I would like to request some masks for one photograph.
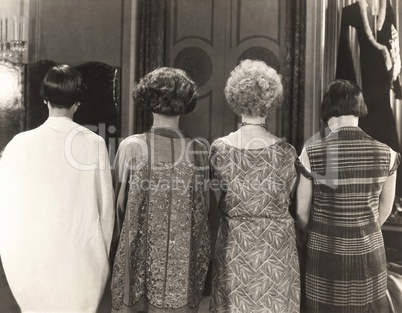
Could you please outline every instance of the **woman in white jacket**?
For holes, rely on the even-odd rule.
[[[109,250],[114,221],[113,204],[113,191],[106,146],[103,139],[87,129],[72,121],[73,114],[79,108],[83,85],[81,74],[75,69],[67,65],[60,65],[52,68],[46,75],[42,84],[41,95],[49,109],[49,117],[44,124],[35,129],[18,134],[6,147],[0,163],[0,253],[7,279],[22,312],[95,312],[101,299],[109,273]]]

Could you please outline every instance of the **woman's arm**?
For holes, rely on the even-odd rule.
[[[313,182],[300,173],[298,180],[296,199],[296,215],[298,223],[302,230],[304,230],[308,223],[310,213],[310,209],[312,200],[313,188]],[[304,170],[311,172],[310,164],[307,152],[305,148],[304,148],[299,158],[300,161],[298,165],[304,167]]]
[[[107,148],[105,142],[102,137],[98,137],[98,148],[99,164],[96,175],[97,179],[97,189],[99,209],[100,219],[104,241],[105,243],[107,253],[109,256],[111,244],[114,226],[115,217],[114,210],[114,194],[111,174],[110,169],[109,156]]]
[[[384,223],[392,211],[395,194],[396,182],[396,174],[397,176],[396,170],[399,164],[400,160],[400,155],[394,151],[390,147],[390,166],[389,164],[390,175],[384,185],[382,191],[380,195],[378,212],[379,210],[379,222],[380,227]]]
[[[218,166],[218,154],[215,147],[216,143],[215,141],[211,146],[209,156],[209,175],[210,179],[209,183],[210,201],[212,203],[217,204],[221,194],[221,183],[222,183],[216,176],[216,169]]]
[[[300,174],[299,177],[299,182],[297,188],[297,199],[296,203],[297,205],[296,212],[297,220],[301,228],[304,230],[308,223],[310,211],[310,208],[312,200],[312,192],[313,190],[312,181]]]
[[[124,218],[126,206],[127,198],[128,183],[130,170],[129,166],[129,162],[126,161],[130,159],[130,145],[127,144],[127,141],[123,141],[120,145],[115,157],[113,169],[112,173],[113,177],[113,184],[115,195],[115,229],[113,239],[114,242],[118,241],[120,234]]]
[[[396,178],[396,172],[389,176],[388,178],[384,185],[383,189],[380,195],[379,204],[379,224],[381,227],[386,220],[390,214],[392,210],[394,200],[395,196]]]

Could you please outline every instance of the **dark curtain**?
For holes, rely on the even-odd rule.
[[[151,71],[157,68],[165,65],[165,46],[166,24],[167,4],[167,0],[139,0],[138,5],[138,40],[137,45],[138,49],[137,68],[136,76],[138,80]],[[134,127],[135,133],[141,133],[149,129],[152,125],[152,114],[145,112],[134,103],[135,109],[135,123]]]
[[[306,20],[306,0],[286,0],[286,25],[285,34],[286,48],[285,63],[283,75],[284,89],[284,101],[282,113],[282,129],[283,135],[296,149],[299,155],[304,144],[304,99],[305,77]],[[305,267],[305,245],[306,243],[304,233],[296,226],[296,238],[299,255],[301,278],[301,312],[305,313],[305,281],[304,277]],[[297,201],[293,201],[293,205],[291,205],[290,210],[293,216],[295,213],[295,208],[294,203]]]
[[[286,51],[283,77],[284,85],[284,102],[282,112],[282,131],[283,135],[297,150],[300,153],[304,143],[304,100],[305,70],[306,22],[306,0],[286,0],[286,20],[285,37]]]
[[[120,133],[120,68],[116,67],[100,62],[87,62],[76,67],[81,73],[86,87],[81,99],[81,105],[75,114],[73,120],[77,123],[89,127],[96,133],[102,137],[105,141],[110,155],[114,156],[116,152],[118,140]]]

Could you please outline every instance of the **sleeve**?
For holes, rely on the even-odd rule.
[[[193,241],[197,257],[195,263],[195,280],[202,282],[206,276],[208,269],[211,252],[211,238],[208,219],[209,207],[209,176],[208,153],[207,147],[202,143],[196,140],[194,145],[195,167],[195,175],[193,184],[192,205],[193,212],[192,231],[194,235]],[[200,287],[204,285],[199,282]]]
[[[209,242],[209,229],[208,225],[207,220],[209,209],[209,177],[208,154],[208,150],[204,144],[198,142],[195,146],[195,150],[199,152],[195,154],[196,159],[195,166],[196,164],[195,174],[195,178],[193,192],[193,210],[196,214],[200,214],[199,219],[201,222],[199,229],[199,233],[197,241],[197,245],[201,244],[202,245],[200,241],[205,241]],[[209,250],[205,252],[207,252],[209,258]]]
[[[288,180],[292,181],[292,180],[296,179],[297,175],[297,168],[295,167],[296,163],[297,162],[293,162],[293,161],[297,160],[297,154],[296,149],[292,146],[290,145],[291,148],[289,150],[289,157],[292,158],[294,169],[291,173],[290,179]]]
[[[3,244],[9,244],[9,239],[12,234],[9,221],[11,216],[13,216],[14,210],[10,210],[15,206],[15,198],[19,196],[18,192],[16,192],[16,188],[19,184],[22,178],[21,174],[23,175],[20,169],[20,163],[24,156],[23,152],[26,146],[24,140],[20,140],[18,139],[20,135],[18,134],[8,143],[3,151],[2,156],[0,159],[0,255],[4,247]]]
[[[204,207],[200,210],[208,214],[208,202],[207,200],[209,196],[208,191],[209,193],[209,171],[208,154],[208,150],[206,146],[195,139],[193,147],[194,151],[193,151],[195,163],[195,173],[194,182],[193,197],[195,205],[201,204]]]
[[[289,171],[289,176],[287,180],[289,188],[290,194],[290,200],[289,211],[293,218],[294,219],[296,219],[296,204],[295,200],[294,202],[297,179],[297,172],[295,160],[297,159],[297,153],[294,147],[289,144],[290,148],[288,154],[288,158],[290,159],[290,163],[292,167],[293,168]]]
[[[336,67],[336,71],[335,78],[338,79],[344,79],[356,82],[356,75],[354,71],[354,64],[349,44],[349,17],[347,7],[342,9],[341,25],[339,39],[338,51]]]
[[[110,165],[108,153],[105,142],[100,136],[99,138],[99,165],[97,169],[97,179],[98,191],[97,189],[98,197],[99,209],[100,221],[104,238],[105,244],[107,248],[107,253],[110,253],[111,242],[112,238],[114,223],[114,196],[111,173],[110,170]]]
[[[12,188],[12,182],[10,186],[10,178],[13,178],[12,174],[13,160],[15,160],[15,154],[14,156],[10,147],[12,143],[11,141],[6,147],[3,152],[3,154],[0,160],[0,199],[1,203],[0,206],[0,255],[2,250],[3,245],[2,244],[4,240],[7,240],[7,236],[9,236],[5,230],[5,227],[3,227],[3,223],[7,221],[8,217],[7,216],[7,210],[9,207],[9,188]]]
[[[126,208],[129,183],[128,184],[129,176],[129,167],[126,162],[129,157],[130,153],[130,145],[128,145],[126,140],[120,144],[114,160],[112,172],[113,184],[115,196],[115,222],[112,241],[112,260],[116,250],[124,219],[125,212]]]
[[[208,189],[210,178],[210,173],[209,162],[208,149],[205,145],[201,144],[199,145],[203,148],[200,148],[201,152],[200,157],[200,162],[199,162],[201,166],[200,171],[202,174],[202,179],[203,183],[200,185],[205,196],[205,199],[208,199],[209,195],[209,187]],[[208,205],[207,206],[207,213],[208,211]],[[208,204],[208,200],[207,203]]]
[[[400,153],[396,153],[395,159],[392,166],[390,166],[390,168],[389,175],[395,174],[394,173],[397,169],[400,163],[401,159],[401,157]]]
[[[12,167],[16,162],[18,166],[18,160],[11,151],[10,144],[6,147],[0,160],[0,257],[4,247],[3,242],[7,243],[12,235],[12,233],[8,231],[4,224],[8,225],[8,215],[7,213],[10,208],[9,204],[8,195],[10,195],[8,188],[13,188],[10,179],[13,178],[12,174],[13,172]],[[5,272],[0,259],[0,277],[1,301],[0,307],[3,312],[21,312],[10,289],[6,277]]]
[[[297,158],[295,163],[298,173],[303,175],[306,178],[310,180],[314,179],[313,178],[311,173],[311,169],[309,159],[306,148],[304,147],[299,157]]]
[[[223,164],[224,160],[221,154],[220,140],[213,142],[210,148],[209,155],[209,169],[210,181],[209,185],[210,201],[210,207],[209,220],[210,218],[213,234],[214,239],[216,235],[215,231],[218,229],[213,226],[217,221],[218,222],[221,216],[221,209],[219,204],[223,199],[225,195],[227,190],[227,186],[225,180],[223,180],[220,174]]]
[[[217,147],[217,143],[216,141],[212,143],[209,154],[209,176],[211,180],[213,180],[217,179],[217,169],[219,166],[219,155]]]

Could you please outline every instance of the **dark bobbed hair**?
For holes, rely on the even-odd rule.
[[[356,83],[346,80],[337,79],[330,83],[324,94],[321,106],[321,118],[326,124],[331,117],[338,117],[344,115],[353,115],[357,117],[363,117],[367,115],[367,107],[365,103],[361,89]]]
[[[146,111],[170,116],[187,114],[194,110],[198,95],[195,84],[184,71],[179,69],[166,67],[161,67],[149,73],[143,77],[135,88],[133,93],[134,101],[142,108]]]
[[[53,67],[48,71],[43,80],[40,91],[40,95],[44,100],[49,101],[51,106],[62,108],[70,108],[74,104],[80,101],[84,88],[82,76],[78,70],[71,66],[65,64],[61,65],[57,65]]]

